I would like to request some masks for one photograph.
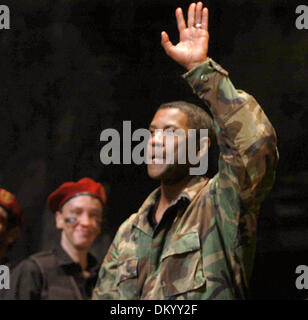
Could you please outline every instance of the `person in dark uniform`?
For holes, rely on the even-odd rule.
[[[13,264],[8,258],[7,255],[9,249],[14,243],[17,239],[24,223],[24,216],[22,208],[16,199],[15,195],[4,189],[0,189],[0,265],[5,265],[11,268]]]
[[[99,265],[96,259],[89,252],[92,245],[95,240],[101,232],[102,218],[103,211],[106,204],[107,197],[103,186],[89,178],[84,178],[76,182],[68,182],[63,184],[48,197],[47,204],[51,211],[55,213],[56,224],[57,228],[62,230],[61,235],[61,242],[54,250],[41,252],[33,255],[20,263],[13,271],[11,275],[10,288],[5,294],[5,299],[14,300],[81,300],[90,298],[98,276]]]

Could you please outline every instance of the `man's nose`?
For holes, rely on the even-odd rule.
[[[163,147],[165,142],[165,140],[164,133],[162,129],[155,129],[152,136],[152,146],[161,147]]]
[[[86,226],[90,224],[90,219],[88,214],[85,213],[83,214],[79,217],[79,221],[81,224]]]

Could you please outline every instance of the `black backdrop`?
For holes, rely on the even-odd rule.
[[[11,13],[11,30],[0,30],[0,122],[0,185],[16,194],[25,209],[26,225],[19,240],[10,253],[11,258],[19,260],[36,251],[51,247],[58,238],[52,214],[44,207],[48,194],[65,181],[70,181],[89,176],[104,183],[108,191],[109,199],[103,234],[93,250],[102,259],[118,225],[138,208],[147,195],[157,184],[147,178],[145,166],[129,165],[102,165],[99,156],[103,144],[99,141],[101,130],[114,128],[122,132],[122,121],[131,120],[133,129],[147,127],[156,107],[164,101],[185,100],[202,105],[180,76],[185,71],[166,56],[160,45],[160,32],[166,29],[174,43],[177,39],[174,11],[179,6],[187,10],[190,1],[160,0],[73,0],[51,1],[15,0],[1,2],[9,6]],[[308,31],[295,29],[295,8],[305,1],[261,0],[212,0],[207,2],[210,12],[210,56],[228,70],[235,86],[252,94],[260,103],[276,129],[279,141],[280,161],[274,189],[264,204],[260,216],[256,265],[252,281],[252,298],[275,299],[282,298],[291,299],[302,298],[306,294],[295,288],[295,266],[308,263],[307,179],[308,171],[306,163],[307,151],[304,143],[307,139],[308,101]],[[216,171],[215,161],[210,163],[210,176]]]

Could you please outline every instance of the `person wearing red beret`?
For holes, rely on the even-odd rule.
[[[61,230],[61,240],[59,245],[53,250],[36,253],[20,263],[12,272],[11,277],[10,289],[6,290],[5,299],[14,300],[77,300],[90,299],[97,279],[99,265],[96,259],[88,252],[101,231],[102,219],[103,211],[105,207],[107,198],[104,188],[101,184],[89,178],[84,178],[76,182],[66,182],[48,196],[47,203],[50,210],[55,213],[56,227]]]
[[[24,223],[24,217],[22,208],[16,199],[15,195],[4,189],[0,188],[0,265],[5,265],[11,268],[11,264],[7,257],[8,248],[9,249],[17,239]]]

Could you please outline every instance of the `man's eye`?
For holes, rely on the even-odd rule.
[[[168,128],[167,130],[166,128],[164,132],[167,134],[173,134],[175,130],[172,128]]]
[[[95,214],[94,215],[90,215],[91,220],[92,219],[94,219],[98,220],[99,218],[99,216]]]

